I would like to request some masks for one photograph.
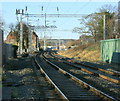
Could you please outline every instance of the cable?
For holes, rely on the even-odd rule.
[[[78,10],[73,14],[75,14],[84,9],[85,7],[86,9],[86,4],[88,7],[88,4],[93,0],[89,0],[88,2],[83,5],[83,6],[78,9],[80,10]]]
[[[48,7],[49,7],[51,3],[49,1],[46,7],[45,13],[47,13]]]

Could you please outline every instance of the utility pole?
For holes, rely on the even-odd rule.
[[[106,15],[104,13],[103,20],[103,40],[106,40]]]
[[[103,40],[106,40],[106,17],[105,13],[95,13],[98,15],[102,15],[103,17]],[[90,14],[92,15],[87,15],[89,16],[93,16],[95,14]]]
[[[46,50],[46,40],[45,31],[44,34],[44,50]]]
[[[45,37],[47,36],[45,36],[46,32],[46,12],[45,15],[45,26],[44,37],[44,50],[46,50],[46,41]]]
[[[29,29],[28,42],[28,52],[30,52],[31,54],[32,50],[32,33],[31,26],[29,24],[29,19],[27,11],[27,5],[26,7],[26,11],[27,17],[26,15],[27,20],[26,18],[27,22],[27,27],[28,25]]]
[[[23,28],[22,19],[22,15],[20,15],[20,54],[22,54],[23,50]]]
[[[22,9],[16,9],[16,13],[17,19],[18,21],[18,13],[20,16],[19,15],[20,20],[19,18],[20,29],[19,32],[20,36],[19,49],[19,53],[22,54],[23,52],[23,29],[22,16],[24,12],[24,10]]]

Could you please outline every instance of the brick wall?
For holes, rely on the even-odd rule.
[[[6,43],[10,44],[17,45],[16,38],[14,34],[14,32],[10,32],[6,39]]]

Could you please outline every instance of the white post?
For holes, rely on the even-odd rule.
[[[44,34],[44,50],[46,50],[46,40],[45,31]]]
[[[23,29],[22,18],[22,14],[20,17],[20,47],[19,45],[20,50],[20,54],[22,54],[23,48]]]
[[[46,31],[46,12],[45,15],[45,27],[44,38],[44,50],[46,50],[46,35],[45,37]]]
[[[106,16],[104,14],[103,18],[104,16],[103,21],[103,40],[106,40]]]

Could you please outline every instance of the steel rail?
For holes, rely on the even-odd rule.
[[[120,72],[117,73],[112,71],[106,70],[102,68],[88,65],[85,64],[80,62],[76,62],[75,60],[72,60],[70,61],[79,65],[85,66],[92,69],[96,69],[100,71],[114,76],[115,75],[120,75]],[[60,56],[56,56],[52,55],[53,57],[57,58],[61,59],[63,57],[60,58]],[[67,59],[66,61],[68,61]]]
[[[100,77],[104,79],[107,80],[117,84],[120,84],[120,79],[114,76],[110,75],[110,74],[107,74],[105,75],[105,73],[104,72],[98,71],[96,72],[96,70],[90,68],[91,70],[85,69],[85,68],[79,66],[77,66],[73,64],[66,61],[63,61],[66,64],[76,67],[76,68],[80,69],[80,68],[92,73],[92,74],[97,74]],[[87,65],[84,65],[85,67],[87,67]],[[89,67],[88,68],[89,68]],[[92,70],[92,71],[91,71]]]
[[[62,72],[68,75],[73,79],[79,81],[77,82],[81,83],[86,87],[90,88],[96,92],[111,100],[118,101],[117,99],[107,94],[106,94],[103,92],[99,90],[85,82],[81,80],[73,75],[62,69],[58,66],[54,64],[47,59],[46,58],[43,54],[43,59],[50,64]]]
[[[61,95],[64,99],[65,101],[69,101],[67,97],[65,95],[56,85],[45,72],[42,68],[40,64],[39,64],[37,60],[37,55],[39,54],[37,54],[34,59],[35,59],[35,62],[42,72],[43,73],[44,73],[47,78],[56,89],[58,90],[59,94],[61,94]]]
[[[100,77],[104,79],[110,81],[117,84],[120,84],[120,79],[113,75],[110,74],[115,74],[115,73],[112,72],[111,73],[108,71],[102,69],[102,68],[98,68],[94,66],[94,67],[80,63],[79,65],[84,66],[84,67],[80,67],[81,66],[75,65],[68,61],[66,60],[63,61],[66,64],[73,66],[79,69],[82,69],[84,71],[85,70],[85,72],[89,73],[88,72],[93,74],[97,74]],[[56,58],[59,58],[59,57],[52,56]],[[96,72],[96,70],[99,70]],[[97,72],[99,72],[98,74]],[[86,67],[88,67],[86,68]],[[117,75],[117,73],[116,74]],[[77,63],[78,64],[78,63]],[[85,67],[85,68],[84,67]],[[87,68],[88,68],[88,69]],[[105,74],[106,73],[106,74]],[[110,76],[110,77],[109,77]]]

